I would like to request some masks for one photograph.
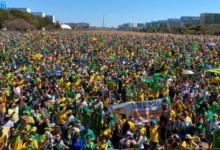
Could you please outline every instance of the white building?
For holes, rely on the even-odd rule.
[[[7,10],[9,11],[13,9],[23,11],[21,12],[26,12],[31,13],[31,9],[27,8],[18,8],[8,7]]]
[[[48,19],[52,20],[53,23],[55,23],[55,16],[53,15],[45,15],[45,17],[50,18]]]
[[[45,17],[45,13],[41,12],[32,12],[30,13],[37,17],[42,17],[40,18]]]
[[[132,23],[131,26],[132,30],[134,28],[137,28],[137,23]]]

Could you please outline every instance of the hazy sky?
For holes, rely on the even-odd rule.
[[[101,27],[103,24],[103,13],[105,17],[105,27],[116,27],[120,24],[132,22],[137,23],[143,23],[153,21],[162,20],[166,20],[169,18],[179,18],[182,16],[199,16],[200,13],[209,12],[220,13],[220,0],[3,0],[7,3],[7,7],[19,7],[30,8],[32,12],[43,12],[47,15],[55,15],[55,20],[59,20],[63,23],[72,22],[86,22],[90,23],[90,26],[97,26]]]

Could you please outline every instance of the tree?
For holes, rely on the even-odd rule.
[[[2,9],[0,9],[0,28],[2,28],[2,23],[6,20],[10,20],[14,17],[6,10]]]
[[[16,17],[19,18],[23,18],[23,12],[15,9],[11,9],[13,10],[10,10],[10,14],[11,14]]]
[[[186,24],[185,27],[187,27],[188,29],[193,25],[191,24]]]
[[[56,23],[55,27],[56,29],[60,29],[61,27],[62,26],[58,23]]]
[[[17,19],[10,21],[8,20],[4,21],[2,26],[5,27],[10,30],[14,30],[18,31],[17,30],[21,31],[25,31],[29,29],[33,30],[35,27],[32,25],[28,23],[23,19],[17,18],[19,19]]]

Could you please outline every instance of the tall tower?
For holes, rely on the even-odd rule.
[[[104,13],[103,15],[103,29],[104,27]]]

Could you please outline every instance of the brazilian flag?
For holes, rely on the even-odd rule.
[[[103,128],[104,123],[103,118],[102,112],[102,108],[100,105],[96,110],[95,108],[95,112],[97,112],[98,116],[98,133],[100,133],[100,132]]]
[[[195,49],[199,46],[197,44],[193,43],[192,46],[193,49]]]
[[[28,57],[21,57],[22,58],[18,58],[16,61],[17,66],[18,65],[23,64],[27,65],[28,63]]]
[[[9,61],[7,62],[11,62],[16,59],[13,57],[5,57],[4,55],[3,60],[4,62]]]

